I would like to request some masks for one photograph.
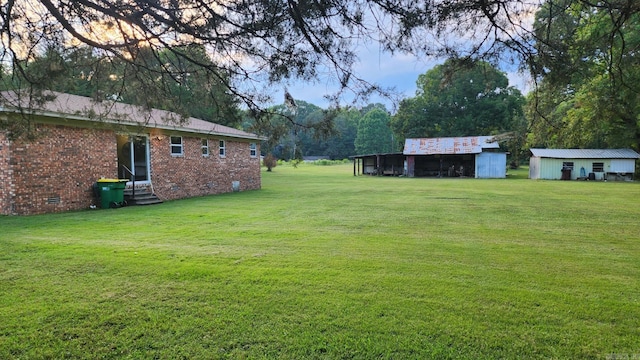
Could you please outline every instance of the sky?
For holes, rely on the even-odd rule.
[[[369,47],[359,52],[360,62],[355,66],[355,70],[358,75],[369,82],[378,84],[384,87],[393,87],[400,94],[401,98],[414,97],[417,89],[416,84],[419,75],[425,73],[437,65],[443,63],[444,59],[417,58],[411,55],[403,54],[391,54],[378,51],[377,49]],[[293,83],[288,85],[287,89],[296,100],[301,100],[325,108],[329,106],[328,101],[322,97],[326,94],[332,94],[337,90],[337,86],[320,81],[316,83]],[[507,74],[509,85],[517,88],[525,95],[529,90],[528,78],[514,69],[510,70],[500,69]],[[374,96],[365,104],[379,102],[385,104],[388,110],[393,112],[393,106],[390,100]],[[275,102],[283,101],[285,95],[274,95]],[[346,105],[350,102],[346,98],[342,105]],[[284,87],[281,93],[284,94]]]
[[[371,43],[367,45],[359,44],[357,51],[360,61],[354,68],[356,75],[369,82],[377,84],[384,88],[394,88],[401,98],[414,97],[417,89],[416,83],[418,76],[425,73],[437,65],[444,63],[446,59],[422,58],[403,53],[392,54],[380,50],[380,45],[376,43]],[[325,108],[331,104],[322,96],[332,94],[339,90],[337,85],[319,81],[315,83],[297,83],[287,84],[288,92],[297,100],[301,100]],[[515,4],[513,8],[507,9],[511,14],[509,20],[521,26],[506,27],[505,31],[512,33],[511,35],[516,36],[521,32],[532,27],[535,12],[537,8],[536,2],[532,0],[531,4]],[[528,93],[531,88],[530,78],[522,73],[518,72],[517,66],[505,64],[500,66],[500,70],[504,72],[509,80],[509,85],[517,88],[524,94]],[[366,104],[380,102],[387,105],[387,110],[394,112],[392,102],[388,99],[373,96]],[[468,39],[454,34],[448,39],[454,42],[461,41],[464,45]],[[284,87],[281,94],[274,95],[276,103],[284,100]],[[340,104],[345,106],[350,103],[348,98]],[[471,33],[471,37],[476,35]]]

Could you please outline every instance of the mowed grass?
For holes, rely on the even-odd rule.
[[[640,187],[638,183],[534,181],[519,173],[500,180],[354,177],[351,164],[335,166],[276,167],[272,173],[263,172],[263,190],[167,202],[162,205],[25,217],[0,217],[0,359],[119,359],[126,358],[193,359],[428,359],[564,358],[569,359],[640,357]]]

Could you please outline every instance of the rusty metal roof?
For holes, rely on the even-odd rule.
[[[491,141],[494,136],[475,136],[473,137],[460,137],[438,138],[428,138],[406,139],[403,154],[406,155],[423,155],[446,154],[475,154],[480,153],[485,149],[498,149],[500,144],[496,141]]]
[[[532,148],[530,151],[534,157],[565,159],[636,159],[640,158],[640,154],[631,149],[538,149]]]

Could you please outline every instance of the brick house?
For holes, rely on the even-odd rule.
[[[193,118],[185,119],[174,113],[155,109],[148,111],[136,106],[108,101],[98,102],[86,97],[50,92],[45,103],[34,106],[10,92],[3,92],[0,107],[0,215],[16,214],[25,215],[85,209],[96,203],[93,188],[99,178],[128,178],[127,187],[151,189],[161,200],[168,200],[261,188],[259,136],[236,129]],[[35,136],[33,139],[11,139],[8,130],[12,122],[28,120]]]

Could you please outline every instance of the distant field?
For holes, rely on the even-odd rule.
[[[352,176],[352,165],[318,166],[304,164],[297,168],[279,166],[271,173],[263,172],[263,190],[167,202],[162,205],[25,217],[0,217],[0,359],[120,359],[124,358],[197,359],[426,359],[517,359],[550,358],[573,359],[640,358],[640,183],[530,181],[523,170],[500,180],[403,178]]]

